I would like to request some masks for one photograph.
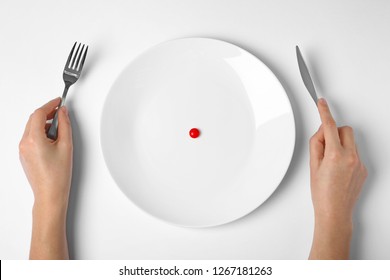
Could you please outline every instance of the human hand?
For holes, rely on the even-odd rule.
[[[57,107],[60,101],[60,97],[52,100],[35,111],[30,117],[26,126],[24,134],[19,144],[20,160],[33,191],[36,203],[67,204],[70,189],[72,165],[72,151],[73,147],[70,121],[65,107],[59,108],[59,123],[58,132],[59,136],[57,140],[53,141],[46,136],[46,131],[49,125],[45,121],[53,118]]]
[[[316,255],[312,252],[311,257],[322,255],[323,258],[346,258],[348,255],[349,248],[342,249],[342,245],[335,250],[339,252],[326,252],[326,246],[315,246],[316,237],[321,236],[320,243],[329,237],[329,243],[334,244],[339,241],[348,247],[350,238],[352,234],[352,218],[353,210],[367,176],[367,171],[360,159],[357,149],[352,128],[347,126],[337,128],[336,124],[332,116],[327,103],[324,99],[319,99],[318,106],[322,123],[319,129],[310,140],[310,160],[311,190],[315,216],[315,234],[313,246],[314,249],[323,248],[322,253]],[[345,240],[336,240],[343,237],[344,232]],[[322,250],[314,250],[315,254]],[[338,232],[338,236],[331,235]]]
[[[33,191],[35,200],[33,210],[33,231],[30,254],[30,258],[57,259],[68,258],[65,224],[71,182],[73,150],[72,135],[70,120],[66,108],[62,106],[58,111],[58,137],[56,141],[50,139],[45,135],[50,125],[45,123],[54,117],[56,109],[60,102],[60,97],[52,100],[38,109],[31,115],[26,126],[24,134],[19,145],[19,149],[20,159],[25,173]]]
[[[351,220],[354,206],[358,198],[367,175],[367,171],[360,159],[355,142],[352,128],[347,126],[337,128],[328,106],[324,99],[320,99],[318,106],[322,123],[317,133],[315,133],[310,142],[310,161],[312,198],[316,217],[322,219],[333,219],[347,222]]]

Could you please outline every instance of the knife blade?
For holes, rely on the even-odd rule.
[[[311,77],[308,69],[302,55],[300,50],[298,46],[296,46],[296,51],[298,63],[299,68],[302,79],[305,85],[305,86],[316,104],[317,104],[318,98],[318,96],[315,89],[314,84]]]

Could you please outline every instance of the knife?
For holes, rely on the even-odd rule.
[[[305,85],[305,86],[309,92],[315,103],[316,104],[317,104],[318,98],[318,96],[315,89],[314,84],[311,77],[308,69],[305,63],[300,50],[298,46],[296,46],[296,51],[299,68],[302,79]]]

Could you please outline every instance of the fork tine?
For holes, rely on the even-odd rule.
[[[81,57],[82,56],[85,45],[83,44],[82,48],[81,49],[80,53],[78,57],[75,65],[75,69],[76,71],[78,70],[80,65],[79,64]]]
[[[68,68],[73,54],[75,47],[77,43],[78,42],[75,42],[68,57],[65,67],[66,67]]]
[[[70,68],[74,68],[75,62],[78,55],[81,44],[80,42],[78,46],[78,47],[74,56],[72,60],[72,64]]]
[[[80,73],[83,67],[84,63],[84,61],[85,61],[88,49],[88,45],[86,48],[80,64],[78,72],[79,71]]]

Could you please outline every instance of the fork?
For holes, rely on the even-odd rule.
[[[58,108],[62,107],[65,103],[67,93],[71,85],[73,85],[79,78],[87,55],[88,47],[83,44],[80,51],[81,42],[78,46],[75,54],[73,55],[77,42],[75,42],[68,57],[63,73],[63,78],[65,85],[64,91],[61,100],[61,102]],[[53,140],[56,140],[58,135],[58,109],[54,116],[54,117],[51,125],[47,133],[48,137]]]

